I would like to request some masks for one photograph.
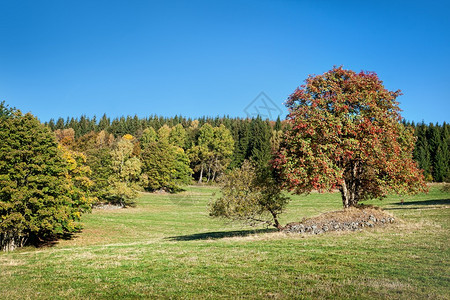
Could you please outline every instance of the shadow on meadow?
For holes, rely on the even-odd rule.
[[[396,210],[404,208],[407,209],[420,209],[424,207],[412,207],[410,206],[414,206],[443,205],[450,205],[450,199],[436,199],[434,200],[414,201],[408,201],[403,203],[401,202],[393,203],[393,205],[399,206],[401,207],[397,207],[385,208],[387,210]]]
[[[165,239],[172,241],[184,241],[207,240],[212,240],[225,238],[236,237],[243,237],[255,234],[275,232],[278,230],[276,229],[257,229],[253,230],[244,230],[234,231],[214,232],[210,232],[187,235],[168,237]]]

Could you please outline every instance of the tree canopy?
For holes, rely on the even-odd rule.
[[[58,145],[54,134],[30,114],[23,115],[18,111],[10,111],[0,119],[0,247],[4,250],[10,250],[24,245],[28,242],[36,242],[43,239],[52,238],[75,232],[81,228],[80,221],[81,213],[90,210],[90,199],[86,194],[86,188],[90,185],[85,176],[90,171],[83,166],[83,158],[73,154],[65,153]]]
[[[402,123],[402,119],[396,98],[400,95],[400,91],[388,91],[374,72],[362,72],[358,73],[338,67],[318,76],[310,76],[303,85],[290,96],[287,102],[289,113],[287,119],[291,126],[286,135],[277,158],[274,163],[284,180],[286,187],[298,193],[307,193],[314,189],[321,190],[331,190],[336,188],[340,190],[344,207],[355,206],[361,200],[372,198],[381,198],[390,192],[405,193],[413,193],[425,190],[423,176],[412,157],[415,141],[413,131]]]

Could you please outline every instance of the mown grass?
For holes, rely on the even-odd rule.
[[[137,207],[118,210],[96,210],[84,218],[85,229],[72,240],[62,241],[52,247],[36,248],[29,247],[10,253],[0,253],[0,299],[55,299],[115,298],[259,298],[312,299],[321,298],[380,299],[450,299],[449,246],[450,195],[439,191],[438,187],[432,187],[429,194],[406,197],[390,197],[382,201],[372,201],[367,203],[381,206],[402,220],[391,226],[350,233],[332,233],[316,236],[285,235],[265,228],[254,229],[209,218],[206,209],[208,202],[218,190],[210,187],[189,187],[187,191],[177,195],[145,194],[137,202]],[[308,196],[294,196],[281,220],[285,223],[341,208],[340,194],[312,194]]]

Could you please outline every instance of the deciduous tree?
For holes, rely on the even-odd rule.
[[[132,143],[133,137],[130,135],[125,135],[115,144],[111,152],[111,166],[114,173],[109,179],[110,187],[108,191],[108,195],[110,199],[122,205],[130,205],[133,199],[137,197],[137,190],[139,190],[140,185],[140,181],[145,180],[141,175],[142,168],[142,164],[139,158],[133,155],[134,144]]]
[[[416,193],[425,189],[423,175],[412,158],[415,140],[412,130],[404,126],[401,122],[400,110],[396,98],[400,95],[400,91],[388,91],[375,73],[369,72],[356,73],[339,67],[317,76],[311,76],[306,80],[306,84],[297,89],[288,99],[287,104],[289,111],[288,119],[292,128],[288,131],[282,148],[274,164],[281,173],[288,188],[298,193],[309,192],[313,189],[324,190],[340,189],[344,207],[355,206],[359,201],[371,198],[380,198],[391,192],[403,193]]]
[[[222,177],[222,197],[211,203],[209,208],[210,216],[216,217],[220,217],[243,222],[252,225],[264,224],[275,227],[281,231],[283,228],[277,219],[290,199],[282,194],[281,186],[265,173],[259,173],[254,165],[254,162],[244,161],[242,167],[231,171]]]

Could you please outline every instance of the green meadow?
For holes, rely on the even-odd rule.
[[[259,299],[263,298],[288,299],[381,299],[450,299],[450,232],[450,194],[440,191],[438,186],[431,187],[428,194],[403,197],[393,196],[381,201],[372,201],[364,203],[380,206],[396,216],[397,222],[390,226],[345,233],[337,232],[318,235],[287,235],[268,228],[252,228],[211,218],[207,214],[207,203],[220,192],[217,188],[192,186],[180,194],[144,194],[137,199],[135,207],[123,209],[97,209],[84,216],[84,230],[73,238],[40,248],[27,247],[10,253],[0,253],[0,299],[7,299],[165,298],[218,299],[242,298]],[[283,224],[341,208],[340,194],[314,194],[293,197],[281,219]]]

